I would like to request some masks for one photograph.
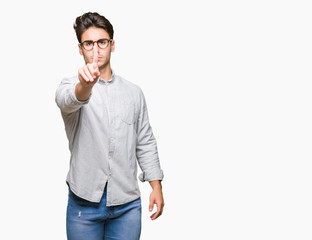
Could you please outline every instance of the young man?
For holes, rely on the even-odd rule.
[[[102,239],[135,240],[140,239],[141,227],[141,206],[140,193],[137,181],[137,161],[143,173],[139,177],[141,181],[149,181],[152,188],[149,205],[149,211],[153,211],[153,205],[157,204],[157,211],[151,215],[152,221],[162,214],[164,204],[161,183],[163,176],[159,161],[156,142],[149,121],[145,98],[140,88],[132,83],[115,74],[110,65],[110,57],[115,48],[115,42],[113,38],[113,26],[105,17],[98,14],[88,12],[77,18],[74,27],[79,43],[79,52],[83,57],[86,64],[78,70],[78,76],[67,79],[63,79],[56,92],[56,102],[61,111],[71,154],[69,171],[66,179],[69,189],[67,212],[67,237],[71,240],[98,240]]]

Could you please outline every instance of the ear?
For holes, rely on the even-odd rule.
[[[78,43],[79,51],[80,55],[83,55],[82,48],[80,43]]]
[[[111,52],[114,52],[115,48],[115,40],[112,40],[111,45]]]

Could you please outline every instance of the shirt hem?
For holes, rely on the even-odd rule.
[[[98,203],[101,201],[102,195],[99,200],[95,200],[91,198],[86,197],[82,197],[79,193],[78,195],[75,184],[72,184],[74,183],[68,181],[67,179],[66,182],[72,192],[77,196],[81,198],[91,202]],[[91,195],[90,193],[84,190],[86,192]],[[103,193],[102,194],[103,196]]]
[[[136,200],[140,198],[142,196],[138,195],[140,196],[136,196],[135,198],[132,198],[128,200],[116,203],[107,203],[106,206],[109,207],[113,206],[117,206],[129,203]]]
[[[66,183],[69,187],[72,192],[77,196],[88,201],[96,203],[102,202],[101,201],[103,194],[103,192],[101,198],[99,200],[95,200],[90,198],[83,197],[77,193],[76,189],[75,184],[72,183],[67,180],[66,179]],[[108,202],[107,200],[106,205],[108,207],[113,206],[117,206],[129,203],[129,202],[134,201],[140,198],[142,194],[138,193],[139,194],[132,198],[119,202]]]

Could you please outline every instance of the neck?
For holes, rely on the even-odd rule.
[[[110,65],[110,63],[108,63],[108,64],[99,69],[100,73],[100,75],[101,79],[102,79],[106,82],[108,82],[112,77],[112,73]]]

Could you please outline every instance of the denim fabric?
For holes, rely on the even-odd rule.
[[[136,240],[140,239],[141,227],[141,198],[122,205],[107,207],[106,204],[106,187],[100,203],[90,202],[77,196],[69,189],[68,200],[66,225],[67,231],[67,239],[70,240]]]

